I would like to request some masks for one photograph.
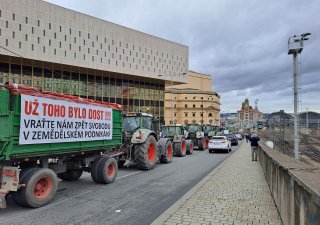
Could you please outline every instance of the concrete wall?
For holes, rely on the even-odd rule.
[[[260,143],[259,154],[259,160],[269,186],[276,205],[283,221],[284,225],[320,225],[320,168],[303,163],[268,147],[264,143]]]
[[[188,71],[188,47],[180,44],[150,35],[106,21],[39,0],[0,0],[0,45],[9,50],[0,49],[0,55],[17,56],[17,54],[24,58],[80,67],[133,75],[182,83],[186,83],[188,76],[178,76]]]

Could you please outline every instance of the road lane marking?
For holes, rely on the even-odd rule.
[[[140,173],[144,172],[143,171],[139,171],[137,172],[136,172],[129,174],[121,176],[116,178],[116,180],[120,179],[134,175]]]
[[[63,203],[64,202],[73,198],[76,198],[80,196],[85,195],[89,193],[94,191],[95,190],[91,189],[90,190],[80,193],[76,195],[61,199],[62,200],[52,203],[51,203],[43,207],[36,209],[32,209],[32,211],[27,212],[23,214],[15,216],[6,220],[0,222],[0,224],[4,224],[15,219],[17,219],[17,217],[21,217],[26,216],[30,214],[44,210],[52,206]],[[118,177],[117,176],[116,180],[121,179],[137,174],[144,172],[145,171],[138,171],[133,173],[132,173]]]
[[[35,209],[31,209],[30,211],[23,214],[18,215],[8,219],[0,222],[0,224],[7,224],[8,221],[12,221],[13,220],[18,218],[16,217],[21,217],[26,216],[30,214],[45,210],[46,209],[50,207],[61,203],[73,198],[79,197],[79,196],[88,194],[89,193],[95,191],[91,189],[87,191],[86,191],[70,197],[64,198],[61,200],[50,204],[42,207],[40,208]]]

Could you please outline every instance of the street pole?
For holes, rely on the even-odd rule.
[[[171,77],[171,96],[170,109],[171,107],[170,114],[171,114],[170,117],[170,124],[173,124],[173,75],[169,76]]]
[[[299,145],[298,126],[298,66],[297,57],[297,53],[296,51],[293,55],[294,73],[293,72],[294,86],[294,147],[295,159],[299,159]]]
[[[298,82],[298,64],[297,55],[301,53],[303,49],[303,45],[304,41],[309,39],[307,36],[311,35],[311,33],[304,33],[299,36],[294,36],[289,38],[288,43],[288,54],[292,54],[293,56],[293,64],[294,68],[293,75],[293,80],[294,85],[293,89],[294,99],[294,145],[294,151],[295,159],[299,159],[299,143],[298,122],[298,101],[299,97]]]
[[[309,123],[308,112],[308,108],[306,108],[306,112],[307,110],[306,115],[306,119],[307,131],[307,135],[309,135]]]

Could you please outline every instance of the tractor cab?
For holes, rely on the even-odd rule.
[[[182,125],[178,124],[174,125],[162,126],[162,133],[161,137],[168,137],[173,138],[178,135],[184,135],[184,130]]]

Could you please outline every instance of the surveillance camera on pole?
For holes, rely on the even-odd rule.
[[[293,93],[294,91],[294,147],[295,159],[299,159],[299,143],[298,122],[298,101],[299,97],[298,88],[298,70],[299,72],[298,66],[297,55],[301,53],[303,49],[303,45],[305,40],[308,40],[307,36],[311,35],[311,33],[304,33],[299,36],[294,35],[294,36],[289,38],[288,43],[288,55],[292,54],[293,56],[293,60],[294,68],[293,72],[294,84]]]

